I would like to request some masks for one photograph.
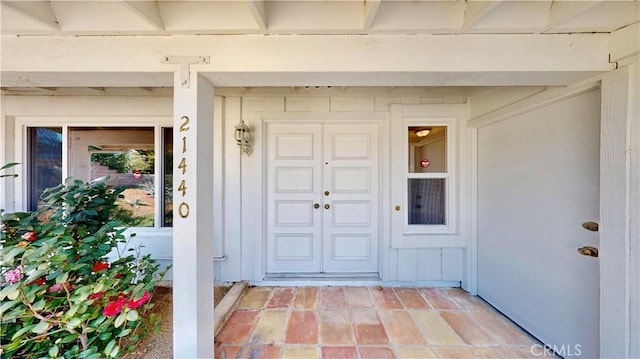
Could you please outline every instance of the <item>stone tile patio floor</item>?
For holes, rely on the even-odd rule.
[[[540,349],[531,351],[532,345],[540,343],[478,297],[471,296],[459,288],[391,288],[369,287],[254,287],[247,290],[216,337],[215,358],[248,358],[252,359],[309,358],[366,359],[385,358],[540,358]]]

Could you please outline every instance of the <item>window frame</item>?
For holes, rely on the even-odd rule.
[[[403,154],[404,173],[403,190],[404,197],[403,206],[404,227],[403,234],[422,234],[445,233],[455,233],[457,228],[454,224],[457,222],[456,191],[457,186],[456,179],[457,175],[456,170],[457,166],[456,162],[457,156],[456,150],[457,146],[456,135],[457,131],[455,118],[406,118],[402,125],[404,135],[402,144],[404,149]],[[446,172],[426,173],[412,172],[409,163],[409,145],[408,132],[410,127],[446,127],[446,132],[445,136],[446,142]],[[411,179],[445,179],[445,224],[409,224],[409,194],[408,181]]]
[[[172,117],[143,117],[133,116],[131,117],[86,117],[80,118],[58,117],[15,117],[15,148],[16,162],[26,164],[17,167],[16,172],[19,176],[16,182],[14,201],[16,211],[27,211],[29,206],[28,193],[31,181],[29,170],[30,150],[29,146],[28,129],[35,127],[62,127],[62,173],[61,184],[64,179],[69,177],[69,129],[79,127],[146,127],[153,128],[154,134],[154,153],[163,153],[162,133],[166,127],[173,127]],[[164,155],[155,157],[154,170],[155,174],[154,183],[156,193],[162,193],[163,195],[154,197],[154,205],[156,209],[154,215],[154,227],[136,227],[136,229],[147,230],[171,230],[171,227],[163,227],[164,189],[163,171],[164,167]]]
[[[468,144],[469,136],[467,124],[468,114],[467,104],[391,104],[390,109],[390,172],[389,176],[391,205],[389,209],[390,233],[390,243],[392,248],[460,248],[466,245],[468,228],[469,200],[466,195],[468,176]],[[416,126],[420,127],[439,126],[447,126],[447,183],[445,205],[446,225],[409,225],[408,208],[409,149],[408,128]],[[410,177],[442,177],[442,173],[412,173]]]

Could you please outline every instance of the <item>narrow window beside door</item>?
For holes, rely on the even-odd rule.
[[[447,126],[408,126],[406,134],[407,142],[408,159],[406,175],[407,179],[406,185],[407,205],[407,226],[419,226],[448,225],[447,213],[448,159],[447,153],[448,135]]]

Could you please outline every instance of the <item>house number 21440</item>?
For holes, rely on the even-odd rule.
[[[183,178],[181,180],[177,189],[184,199],[187,189],[186,182],[184,178],[187,172],[186,156],[187,150],[187,137],[186,135],[190,128],[189,125],[190,119],[186,116],[181,116],[181,123],[179,129],[179,133],[183,134],[182,139],[182,156],[178,165],[178,169],[179,169]],[[182,200],[178,207],[178,213],[181,218],[186,218],[189,216],[190,210],[189,204]]]

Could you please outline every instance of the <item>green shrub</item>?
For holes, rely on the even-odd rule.
[[[108,264],[107,257],[120,243],[127,242],[120,222],[112,220],[116,200],[121,197],[120,191],[109,188],[102,182],[69,181],[64,185],[46,190],[43,197],[48,206],[36,212],[3,214],[0,238],[0,284],[1,358],[39,358],[43,357],[90,358],[121,357],[128,336],[138,338],[148,331],[148,322],[157,323],[157,318],[150,317],[151,293],[156,283],[164,274],[149,256],[141,256],[138,249],[130,249],[126,256],[119,252],[120,258]]]

